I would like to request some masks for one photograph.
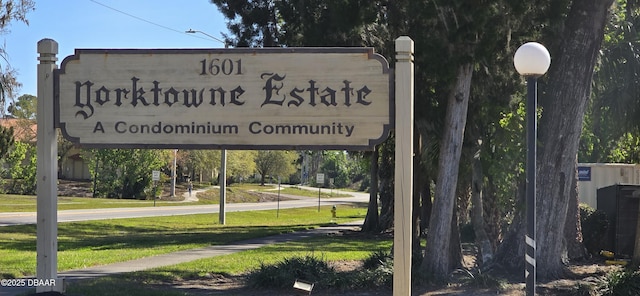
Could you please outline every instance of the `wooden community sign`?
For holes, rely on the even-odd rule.
[[[237,48],[229,49],[76,49],[75,54],[64,59],[59,70],[54,71],[54,106],[56,126],[68,140],[85,147],[167,148],[292,149],[335,149],[368,150],[385,140],[394,124],[394,97],[392,77],[388,62],[371,48]]]

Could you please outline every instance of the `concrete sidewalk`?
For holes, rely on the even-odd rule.
[[[232,244],[212,246],[196,249],[182,251],[133,260],[124,262],[69,271],[58,273],[58,277],[64,279],[65,282],[83,279],[87,279],[116,274],[139,271],[160,267],[184,263],[200,259],[230,254],[243,251],[259,248],[267,245],[272,244],[294,241],[315,236],[333,234],[349,230],[359,230],[363,221],[357,221],[355,222],[332,226],[265,237],[239,241]],[[17,288],[0,287],[0,296],[8,296],[23,295],[29,292],[34,292],[34,288],[25,287]]]

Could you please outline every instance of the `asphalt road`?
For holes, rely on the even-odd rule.
[[[219,205],[183,205],[181,206],[144,207],[128,208],[88,209],[76,210],[64,210],[58,211],[58,223],[65,222],[97,220],[161,216],[183,215],[200,214],[213,214],[219,212]],[[318,198],[306,197],[297,197],[300,199],[283,201],[277,202],[245,203],[226,203],[226,212],[250,211],[275,209],[279,208],[282,209],[308,207],[318,206]],[[0,215],[0,227],[12,225],[35,224],[37,220],[37,212],[2,212]],[[356,193],[348,192],[354,197],[332,198],[321,198],[320,205],[337,205],[341,204],[363,202],[367,203],[369,199],[368,193]],[[306,188],[308,189],[317,190],[317,188]],[[325,192],[329,192],[328,188]]]

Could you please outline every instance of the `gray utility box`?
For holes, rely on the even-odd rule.
[[[604,248],[615,253],[617,257],[632,257],[634,250],[639,209],[640,199],[640,185],[633,185],[617,184],[597,189],[597,209],[605,213],[609,222],[609,226],[603,244]]]

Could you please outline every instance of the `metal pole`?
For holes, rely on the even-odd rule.
[[[153,193],[153,198],[154,204],[153,202],[154,207],[156,207],[157,193],[157,181],[153,181],[154,186],[152,187],[154,188]]]
[[[176,179],[177,161],[177,149],[174,149],[174,154],[172,168],[171,184],[170,191],[170,195],[173,199],[175,196]]]
[[[227,153],[227,149],[221,149],[221,159],[220,178],[219,182],[220,186],[220,199],[219,218],[219,222],[222,226],[226,224],[226,169]]]
[[[58,43],[51,39],[42,39],[37,44],[38,59],[40,62],[37,67],[37,190],[37,221],[36,230],[37,234],[36,249],[37,253],[36,276],[39,281],[53,281],[54,285],[40,285],[36,287],[36,293],[53,291],[64,292],[64,284],[58,279],[57,270],[57,249],[58,245],[57,236],[58,231],[57,224],[57,158],[57,132],[54,125],[54,91],[53,72],[57,67],[56,63],[58,50]]]
[[[320,200],[321,194],[321,188],[319,183],[318,185],[318,212],[320,212],[321,198]]]
[[[279,209],[280,201],[281,185],[281,179],[282,178],[278,177],[278,191],[277,208],[277,219],[279,216]]]
[[[526,166],[526,238],[525,236],[526,248],[525,260],[526,267],[525,271],[526,291],[526,296],[531,296],[535,295],[536,276],[536,189],[536,154],[537,122],[537,113],[536,109],[537,103],[537,78],[534,76],[528,76],[527,81],[526,125],[527,123],[526,141],[527,145]]]

